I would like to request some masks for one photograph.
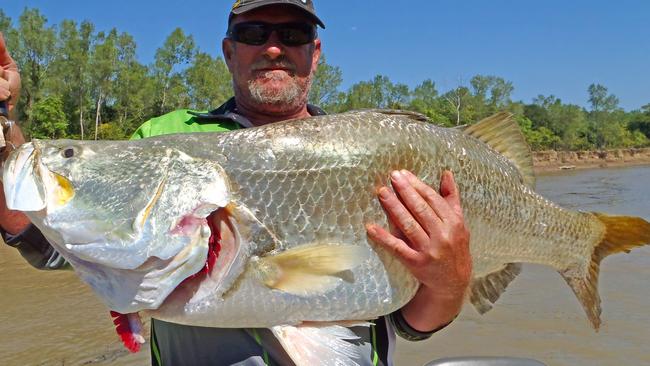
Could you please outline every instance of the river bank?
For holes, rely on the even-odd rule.
[[[542,173],[555,172],[563,170],[586,169],[628,166],[645,165],[650,165],[650,148],[631,148],[627,149],[620,149],[597,151],[543,151],[533,152],[533,159],[534,169],[536,173]]]

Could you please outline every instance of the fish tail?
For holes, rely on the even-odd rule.
[[[598,291],[598,280],[601,261],[610,255],[622,252],[629,253],[632,249],[646,245],[650,243],[650,223],[640,217],[626,216],[612,216],[600,213],[591,213],[605,228],[603,236],[594,248],[588,270],[585,276],[575,276],[575,271],[567,270],[561,273],[580,301],[594,329],[598,330],[601,324],[601,312],[600,297]]]

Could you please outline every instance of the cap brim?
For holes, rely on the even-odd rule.
[[[255,9],[267,6],[277,5],[278,4],[258,3],[254,3],[252,4],[244,5],[232,10],[230,18],[232,18],[232,15],[239,15]],[[316,14],[304,8],[294,4],[290,3],[285,3],[281,5],[289,5],[301,10],[305,13],[319,26],[323,29],[325,29],[325,25]]]

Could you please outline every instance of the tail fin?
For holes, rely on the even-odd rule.
[[[600,316],[601,312],[600,297],[598,291],[598,280],[600,268],[600,262],[609,255],[624,252],[628,253],[634,248],[650,244],[650,223],[640,217],[624,216],[611,216],[599,213],[592,213],[605,227],[605,232],[600,242],[595,245],[588,271],[584,277],[577,277],[566,270],[562,275],[574,292],[583,306],[594,329],[598,330],[601,323]]]

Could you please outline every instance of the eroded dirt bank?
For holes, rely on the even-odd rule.
[[[533,160],[536,173],[552,172],[560,170],[579,169],[602,168],[608,167],[640,165],[650,165],[650,148],[631,148],[627,149],[621,149],[597,151],[542,151],[533,153]]]

